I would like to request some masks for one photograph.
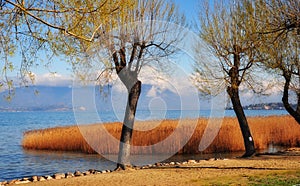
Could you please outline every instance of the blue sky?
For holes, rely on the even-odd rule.
[[[180,10],[184,13],[189,21],[193,21],[193,20],[198,18],[197,14],[198,14],[200,3],[202,1],[194,0],[175,0],[176,4],[178,5]]]

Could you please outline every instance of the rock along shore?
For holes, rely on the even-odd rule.
[[[89,170],[82,172],[78,170],[76,170],[73,174],[72,172],[62,173],[56,173],[52,175],[38,176],[35,175],[30,177],[25,177],[23,178],[0,182],[0,186],[4,186],[18,184],[24,184],[32,182],[40,182],[53,180],[66,179],[76,177],[84,176],[88,176],[98,174],[102,174],[114,172],[111,170],[103,170],[101,171],[93,169],[89,169]],[[211,159],[203,160],[190,160],[182,162],[176,162],[162,163],[158,163],[138,167],[136,166],[131,167],[134,169],[144,169],[164,167],[181,167],[179,166],[184,165],[200,163],[200,161],[214,161],[219,159],[211,158]]]

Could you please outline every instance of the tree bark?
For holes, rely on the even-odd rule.
[[[242,81],[242,80],[239,79],[239,75],[240,59],[241,61],[240,55],[242,51],[241,47],[237,45],[234,45],[234,48],[235,52],[233,58],[234,56],[234,64],[232,68],[231,68],[229,72],[230,81],[230,86],[228,86],[227,91],[231,99],[232,104],[234,110],[237,117],[244,141],[245,153],[242,157],[248,157],[252,156],[255,152],[254,141],[252,136],[250,130],[243,108],[240,101],[239,92],[239,87]]]
[[[285,73],[284,74],[285,82],[283,95],[282,100],[284,106],[288,113],[296,120],[299,125],[300,123],[300,93],[297,93],[297,97],[298,101],[297,108],[296,110],[293,109],[289,102],[289,90],[291,78],[291,74]]]
[[[252,156],[255,152],[254,141],[252,136],[250,130],[244,111],[240,101],[239,93],[239,89],[238,88],[228,87],[227,91],[231,99],[233,106],[234,111],[237,117],[242,134],[244,142],[245,150],[246,151],[244,155],[241,157],[248,157]]]
[[[120,141],[119,149],[118,162],[116,170],[125,170],[127,167],[131,167],[130,160],[129,161],[130,153],[130,149],[132,137],[133,128],[138,100],[141,92],[141,81],[137,81],[131,88],[126,87],[129,88],[128,93],[128,100],[126,108],[125,115],[123,123],[121,136]]]

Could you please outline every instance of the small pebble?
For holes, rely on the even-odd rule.
[[[96,170],[92,169],[87,170],[92,174],[95,174]]]
[[[82,176],[84,175],[79,171],[75,171],[74,175],[75,177]]]
[[[65,174],[63,173],[57,173],[53,175],[53,178],[56,179],[61,179],[65,178]]]
[[[31,181],[33,182],[37,182],[38,180],[38,176],[32,176]]]
[[[38,176],[38,181],[46,181],[46,179],[42,176]]]
[[[65,177],[68,178],[74,177],[74,174],[70,172],[69,172],[67,173],[66,173]]]
[[[44,177],[47,179],[45,180],[52,180],[54,178],[48,175]]]
[[[163,164],[159,163],[155,163],[155,166],[161,166]]]
[[[23,181],[31,180],[27,177],[23,178],[20,180]]]
[[[192,164],[197,162],[195,161],[197,160],[188,160],[188,163]]]
[[[22,180],[18,180],[13,184],[21,184],[30,183],[30,181],[28,180],[24,181]]]

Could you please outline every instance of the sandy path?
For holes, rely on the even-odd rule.
[[[118,171],[116,172],[78,177],[66,179],[38,182],[26,184],[26,185],[43,186],[49,186],[56,185],[60,186],[71,185],[79,186],[86,185],[106,185],[110,186],[121,185],[174,185],[178,186],[185,185],[220,185],[225,184],[234,185],[238,184],[245,185],[251,184],[251,180],[258,178],[263,178],[270,175],[290,177],[298,183],[300,184],[300,156],[269,156],[263,155],[265,156],[256,157],[249,159],[234,159],[226,160],[204,161],[200,161],[200,163],[182,165],[178,167],[163,167],[139,170]]]

